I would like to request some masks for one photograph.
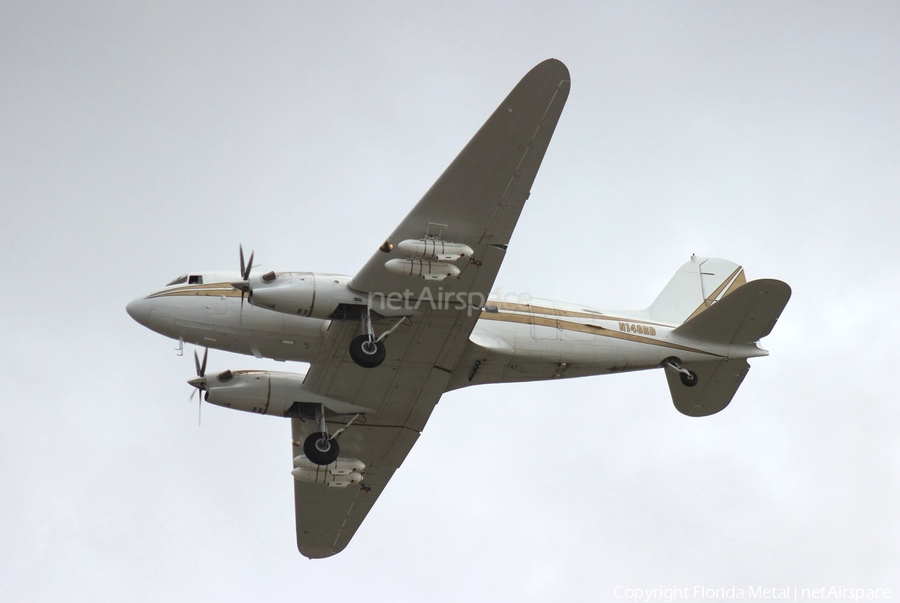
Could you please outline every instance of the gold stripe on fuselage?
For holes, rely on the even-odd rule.
[[[673,349],[709,355],[719,356],[710,352],[648,337],[607,328],[602,326],[561,320],[556,320],[532,314],[513,314],[500,312],[496,313],[483,312],[480,316],[481,319],[549,327],[562,330],[588,333],[603,337],[607,337]]]
[[[640,335],[611,329],[606,327],[560,319],[560,317],[571,318],[586,318],[604,320],[615,322],[625,321],[630,323],[652,325],[667,327],[665,324],[584,312],[580,312],[520,304],[502,302],[495,304],[488,305],[517,312],[481,312],[480,319],[541,326],[575,332],[580,332],[684,351],[713,355],[709,352]],[[174,297],[180,296],[191,297],[205,296],[218,297],[241,297],[241,292],[228,283],[213,283],[183,286],[164,290],[152,294],[147,298]]]
[[[598,312],[583,312],[554,308],[549,308],[524,304],[504,302],[500,302],[494,303],[489,301],[485,304],[490,307],[495,307],[501,310],[509,310],[515,312],[522,312],[528,314],[542,314],[548,316],[555,316],[571,318],[586,318],[619,322],[621,321],[638,324],[666,327],[671,327],[672,325],[644,320],[631,317],[627,318],[608,315]]]

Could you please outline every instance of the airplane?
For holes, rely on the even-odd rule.
[[[240,247],[240,271],[205,271],[185,273],[157,291],[128,303],[127,311],[139,324],[179,342],[206,348],[202,359],[194,352],[196,377],[188,381],[208,403],[239,410],[291,420],[297,549],[308,558],[326,558],[344,550],[384,488],[417,441],[435,405],[445,392],[476,385],[560,379],[662,368],[677,411],[692,417],[709,416],[727,407],[750,368],[747,359],[769,355],[757,342],[770,333],[791,295],[790,286],[773,278],[748,281],[741,266],[726,260],[691,256],[646,310],[610,311],[550,300],[490,295],[517,223],[570,91],[570,75],[564,63],[550,58],[529,71],[395,230],[373,244],[373,255],[354,276],[305,272],[254,272],[252,252],[247,262]],[[310,363],[307,373],[247,369],[206,373],[208,348],[269,359]]]

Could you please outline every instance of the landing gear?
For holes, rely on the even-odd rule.
[[[666,365],[679,373],[680,380],[685,387],[695,387],[699,381],[698,375],[694,372],[681,366],[675,359],[670,359],[665,362]]]
[[[386,348],[383,342],[379,341],[373,341],[369,335],[359,335],[351,341],[349,348],[349,353],[354,362],[360,366],[366,368],[374,368],[382,364],[386,356]]]
[[[304,442],[303,449],[305,456],[314,463],[322,466],[331,464],[340,456],[340,448],[336,439],[328,436],[327,432],[317,432],[308,436]]]
[[[345,429],[340,430],[333,436],[329,436],[325,419],[325,409],[324,405],[318,405],[315,412],[315,421],[317,431],[309,435],[305,440],[303,444],[304,455],[311,461],[316,464],[322,466],[328,465],[334,462],[340,456],[340,448],[336,437]]]
[[[364,313],[360,315],[362,326],[363,334],[356,337],[351,341],[349,348],[349,354],[356,364],[364,368],[374,368],[382,364],[386,356],[386,348],[383,341],[399,327],[408,317],[403,316],[396,320],[394,324],[380,336],[376,338],[372,323],[370,309],[367,307]]]
[[[687,372],[680,372],[680,379],[682,384],[688,387],[694,387],[698,382],[698,377],[696,373],[692,371],[688,370]]]

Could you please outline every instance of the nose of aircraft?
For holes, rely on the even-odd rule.
[[[131,317],[137,322],[142,325],[147,326],[150,320],[152,301],[144,298],[138,298],[127,304],[126,310]]]

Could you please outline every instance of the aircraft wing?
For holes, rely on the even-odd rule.
[[[451,290],[467,290],[476,271],[489,272],[496,277],[503,255],[487,256],[489,246],[505,252],[569,93],[570,83],[568,69],[559,61],[550,59],[534,67],[518,84],[414,208],[384,242],[395,244],[407,239],[420,239],[427,235],[437,235],[444,241],[468,244],[475,252],[475,259],[482,262],[481,266],[470,265],[463,270],[460,280]],[[411,287],[409,278],[388,272],[384,266],[387,261],[405,256],[396,249],[388,252],[377,251],[350,283],[351,288],[366,293],[402,292]],[[493,278],[483,278],[483,282],[490,288]]]
[[[334,320],[303,384],[308,390],[373,409],[362,424],[355,423],[339,437],[342,457],[359,459],[366,464],[362,486],[340,489],[295,481],[295,505],[298,549],[309,558],[329,557],[344,549],[393,474],[408,454],[455,371],[476,371],[476,367],[457,365],[496,277],[514,229],[567,98],[570,84],[568,70],[560,61],[548,60],[536,66],[523,78],[410,213],[384,241],[388,244],[437,234],[444,241],[466,244],[474,250],[474,261],[462,266],[459,278],[436,282],[392,273],[385,268],[386,261],[406,256],[385,244],[351,281],[351,287],[362,294],[384,295],[412,291],[413,302],[420,301],[417,311],[386,339],[387,357],[382,365],[371,370],[357,366],[348,355],[349,341],[361,332],[358,320]],[[302,455],[302,441],[315,429],[311,423],[294,420],[292,426],[294,443],[293,456]],[[329,423],[329,432],[340,427],[339,422]],[[386,320],[379,322],[379,329],[387,328]]]

